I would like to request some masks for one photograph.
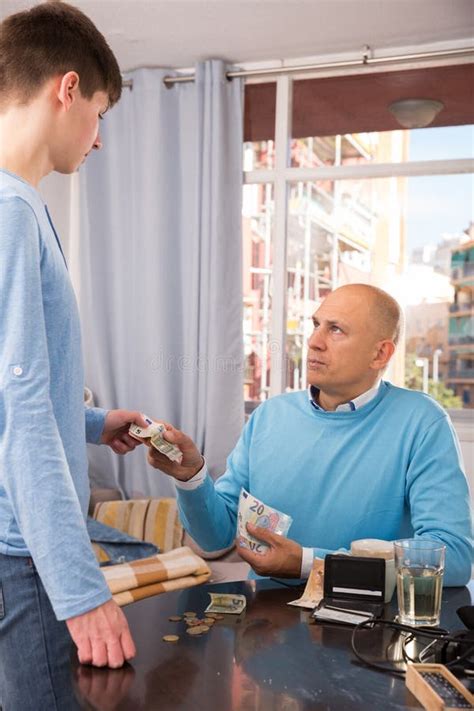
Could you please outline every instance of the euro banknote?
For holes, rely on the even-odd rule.
[[[272,507],[265,504],[261,501],[242,488],[240,493],[237,522],[237,532],[241,545],[257,553],[263,554],[269,549],[268,545],[254,537],[248,532],[246,527],[248,523],[264,528],[276,534],[286,536],[292,522],[292,517]]]
[[[152,446],[158,451],[174,462],[181,463],[183,457],[182,453],[177,446],[164,439],[163,434],[166,430],[164,425],[151,419],[149,416],[143,415],[148,427],[142,427],[133,423],[129,429],[129,435],[140,441],[149,439]]]

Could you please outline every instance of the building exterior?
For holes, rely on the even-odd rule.
[[[453,248],[466,241],[466,232],[458,233],[443,234],[441,240],[438,242],[426,245],[414,249],[411,255],[410,264],[417,265],[427,265],[433,268],[434,272],[450,277],[451,273],[451,257]]]
[[[449,368],[447,385],[462,399],[464,407],[474,408],[474,224],[466,231],[469,240],[452,249],[451,264],[451,279],[454,290],[454,302],[450,305],[448,337],[449,353]]]
[[[448,376],[449,364],[448,331],[449,304],[446,300],[436,302],[426,302],[409,305],[405,309],[406,319],[406,353],[415,355],[421,358],[427,358],[429,363],[429,378],[435,378],[435,361],[437,365],[437,376],[439,381],[446,383]]]
[[[449,309],[454,297],[454,290],[447,273],[442,272],[426,260],[411,262],[405,271],[404,282],[406,354],[411,354],[421,358],[427,358],[429,366],[428,372],[430,378],[436,379],[446,384],[449,367],[448,333]],[[432,257],[436,250],[428,250]],[[458,239],[455,244],[460,244]]]
[[[321,300],[333,289],[346,283],[363,282],[386,288],[400,277],[404,271],[405,248],[404,202],[405,194],[405,179],[396,177],[373,180],[346,180],[322,179],[289,183],[288,195],[287,250],[287,334],[285,348],[286,390],[303,389],[306,385],[306,362],[307,340],[312,330],[311,317]],[[243,202],[244,308],[244,335],[246,362],[245,383],[245,400],[262,400],[268,396],[270,379],[270,358],[272,346],[271,319],[273,272],[272,240],[274,209],[273,186],[269,183],[245,184]],[[375,133],[301,138],[293,138],[290,146],[292,167],[313,168],[320,166],[342,166],[370,162],[404,162],[408,148],[408,131],[387,131]],[[272,169],[274,165],[274,145],[271,140],[258,143],[245,144],[244,159],[250,162],[248,169],[264,168]],[[404,346],[398,350],[389,378],[400,385],[404,382]]]

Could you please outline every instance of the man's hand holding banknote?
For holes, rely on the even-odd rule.
[[[301,569],[302,550],[300,545],[286,537],[292,522],[292,517],[267,505],[242,488],[240,495],[237,522],[237,550],[241,558],[250,564],[253,569],[258,575],[285,578],[283,577],[299,578]]]
[[[166,422],[157,423],[145,415],[145,421],[150,427],[150,434],[146,430],[139,433],[131,428],[130,434],[143,440],[149,447],[148,460],[151,465],[156,468],[180,481],[187,481],[200,471],[204,464],[204,460],[192,439]],[[158,423],[163,428],[159,437],[153,436],[153,427]],[[179,451],[180,456],[174,458],[173,451],[163,446],[163,441],[173,446],[174,450]]]
[[[303,547],[286,536],[292,520],[289,516],[266,505],[242,489],[239,505],[236,539],[236,549],[241,558],[250,564],[258,575],[285,578],[300,578]],[[148,461],[154,467],[180,481],[188,481],[203,468],[204,460],[191,438],[167,423],[163,423],[165,428],[162,436],[169,443],[178,448],[182,455],[181,461],[172,461],[164,454],[153,447],[149,446]]]

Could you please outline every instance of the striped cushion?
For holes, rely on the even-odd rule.
[[[93,517],[97,520],[107,525],[120,530],[139,539],[155,544],[162,553],[172,550],[181,546],[183,537],[183,529],[179,519],[176,498],[155,498],[135,500],[100,502],[96,505]]]

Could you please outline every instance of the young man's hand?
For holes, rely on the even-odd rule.
[[[236,549],[240,557],[249,564],[258,575],[282,578],[301,578],[302,547],[294,541],[272,532],[267,529],[248,523],[246,528],[250,534],[270,547],[266,553],[258,554],[241,545],[238,537],[236,541]]]
[[[104,427],[101,438],[101,444],[107,444],[115,453],[123,455],[133,450],[141,444],[138,440],[130,436],[128,432],[131,424],[136,424],[142,427],[148,426],[140,412],[118,409],[116,410],[110,410],[106,415]]]
[[[173,462],[150,445],[148,455],[148,461],[153,467],[158,469],[180,481],[186,481],[191,478],[201,470],[205,461],[191,438],[167,423],[161,423],[165,426],[166,430],[163,434],[164,439],[175,445],[181,450],[183,457],[181,464]]]
[[[125,661],[135,657],[136,649],[124,614],[120,608],[112,599],[94,609],[81,615],[66,620],[67,627],[72,638],[77,647],[79,663],[88,664],[99,667],[107,666],[113,668],[120,668]]]

